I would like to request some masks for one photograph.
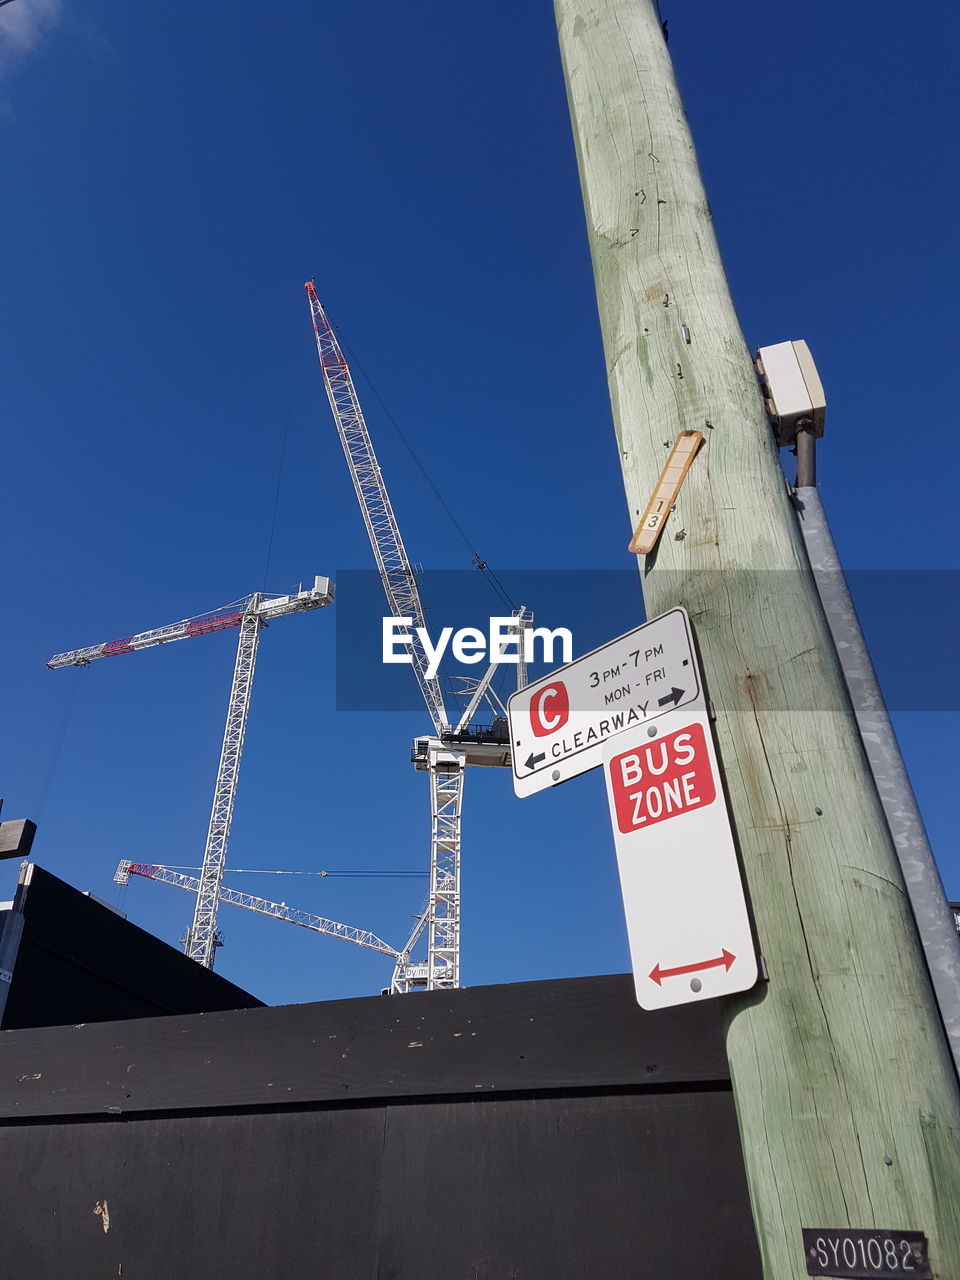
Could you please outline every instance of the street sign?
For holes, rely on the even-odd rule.
[[[759,973],[732,831],[721,784],[708,716],[702,707],[683,707],[616,736],[603,744],[604,766],[638,1002],[644,1009],[653,1010],[748,990],[755,985]]]
[[[636,725],[644,724],[686,704],[702,705],[703,693],[687,612],[679,606],[513,694],[508,701],[515,794],[524,797],[601,765],[604,741]]]

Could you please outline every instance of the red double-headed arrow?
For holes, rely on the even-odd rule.
[[[660,987],[663,978],[688,974],[708,969],[722,966],[726,971],[730,969],[736,958],[734,954],[722,948],[721,956],[687,965],[666,969],[662,968],[658,962],[648,976]]]

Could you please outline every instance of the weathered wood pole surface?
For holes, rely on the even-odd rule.
[[[702,655],[752,908],[770,982],[729,1005],[727,1046],[757,1232],[768,1280],[805,1276],[801,1226],[919,1229],[928,1235],[934,1276],[960,1278],[960,1097],[891,845],[808,568],[748,352],[732,305],[682,104],[653,0],[556,0],[556,12],[587,218],[614,416],[629,510],[623,532],[625,546],[678,430],[702,429],[706,438],[655,554],[639,561],[649,616],[682,602],[690,611]]]

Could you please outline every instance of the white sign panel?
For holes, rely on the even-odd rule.
[[[604,770],[618,861],[638,1003],[645,1009],[654,1010],[751,989],[759,974],[734,841],[721,785],[707,712],[694,707],[671,711],[656,721],[617,736],[604,745]]]
[[[702,703],[702,685],[695,657],[688,616],[679,606],[513,694],[508,702],[515,793],[521,798],[601,765],[605,740],[690,703]]]

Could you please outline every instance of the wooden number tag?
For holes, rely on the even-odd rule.
[[[649,554],[655,547],[670,511],[704,436],[700,431],[683,431],[677,437],[649,502],[629,545],[629,552],[640,555]]]

